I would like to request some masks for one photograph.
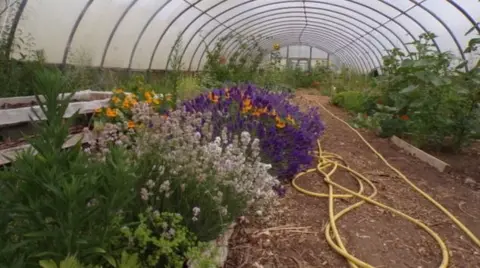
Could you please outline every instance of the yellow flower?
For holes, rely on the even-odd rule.
[[[158,98],[154,98],[153,101],[154,104],[159,105],[160,104],[160,100]]]
[[[167,101],[171,101],[172,99],[172,95],[170,94],[166,94],[166,99]]]
[[[118,88],[112,91],[115,92],[113,93],[119,94],[123,93],[123,89],[122,88]]]
[[[107,108],[106,115],[109,117],[115,117],[117,116],[117,112],[116,109]]]
[[[128,128],[135,128],[135,123],[134,122],[130,120],[129,122],[128,120]]]
[[[101,106],[100,108],[95,109],[95,113],[98,113],[96,114],[101,113],[102,113],[103,110]]]
[[[277,43],[273,45],[273,49],[277,51],[280,49],[280,45]]]

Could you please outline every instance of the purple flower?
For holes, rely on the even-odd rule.
[[[289,93],[277,93],[258,88],[252,85],[244,85],[227,89],[215,89],[211,91],[216,96],[220,96],[219,101],[215,103],[209,99],[209,92],[184,103],[186,110],[192,112],[199,111],[203,112],[210,111],[213,115],[212,122],[214,126],[214,136],[220,135],[221,130],[226,127],[230,138],[234,134],[238,135],[243,131],[248,131],[252,136],[260,139],[261,156],[264,161],[272,164],[272,171],[280,180],[289,181],[296,174],[312,164],[313,159],[310,154],[316,147],[316,141],[323,134],[324,126],[316,109],[311,109],[305,112],[300,111],[299,107],[289,103],[293,95]],[[294,123],[290,122],[283,128],[277,128],[274,112],[284,121],[288,116],[294,119]],[[260,114],[252,113],[253,109],[261,110]],[[248,112],[241,111],[247,107],[252,106]]]

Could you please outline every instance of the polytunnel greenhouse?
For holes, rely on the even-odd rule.
[[[480,4],[478,0],[364,0],[311,1],[144,0],[4,0],[0,2],[1,43],[0,50],[0,268],[41,267],[45,268],[88,267],[141,268],[145,267],[260,268],[285,267],[480,267]]]

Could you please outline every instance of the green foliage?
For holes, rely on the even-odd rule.
[[[358,91],[344,91],[334,95],[331,101],[333,104],[344,108],[349,111],[355,113],[361,113],[366,112],[367,108],[367,97],[364,92]]]
[[[439,149],[447,148],[457,150],[466,144],[478,131],[480,107],[480,73],[477,62],[474,68],[467,71],[462,70],[469,62],[463,62],[455,68],[451,68],[454,58],[449,52],[438,52],[433,44],[435,35],[431,33],[420,34],[419,40],[412,43],[416,47],[416,52],[406,53],[396,48],[390,51],[388,56],[384,57],[383,75],[379,77],[375,88],[370,90],[367,98],[355,97],[354,93],[347,93],[348,97],[344,96],[346,92],[337,94],[332,101],[352,111],[366,114],[357,116],[354,125],[361,127],[368,127],[376,130],[380,136],[404,135],[418,146]],[[478,42],[472,41],[464,52],[468,53],[475,53]],[[364,105],[360,105],[363,99]]]
[[[239,48],[227,59],[225,53],[225,43],[233,37],[227,36],[218,40],[213,49],[207,49],[207,62],[205,63],[202,78],[202,86],[208,88],[217,88],[226,83],[240,83],[253,81],[251,80],[258,72],[261,63],[265,55],[265,51],[260,46],[257,40],[252,37],[247,38],[241,37],[237,37],[236,40],[239,44]]]
[[[182,267],[186,261],[185,256],[181,253],[189,254],[197,245],[195,236],[186,228],[182,224],[182,217],[178,214],[155,211],[147,208],[146,212],[139,215],[139,222],[131,226],[124,226],[121,230],[123,237],[117,242],[116,246],[123,248],[128,252],[132,254],[138,254],[142,267]]]
[[[128,209],[134,198],[130,190],[135,186],[136,178],[132,172],[131,166],[126,163],[126,152],[120,148],[112,148],[103,162],[91,162],[82,150],[80,142],[67,151],[62,149],[63,144],[67,141],[70,127],[75,117],[67,119],[63,118],[71,96],[65,100],[57,100],[58,93],[69,84],[60,73],[44,71],[37,74],[35,82],[35,93],[45,95],[45,102],[41,102],[37,94],[37,99],[47,120],[36,123],[39,135],[29,141],[36,154],[31,150],[22,153],[10,167],[0,174],[0,205],[2,215],[6,215],[8,220],[2,231],[2,242],[9,244],[11,248],[20,247],[24,258],[30,263],[35,263],[40,259],[48,257],[58,261],[70,255],[75,255],[83,260],[91,261],[105,255],[109,242],[117,233],[121,218],[121,212]],[[10,260],[15,260],[17,256],[13,256]],[[18,251],[9,250],[12,254]]]
[[[172,151],[169,146],[175,146],[168,143],[162,146],[159,145],[143,153],[136,161],[138,164],[138,170],[137,174],[142,178],[143,185],[148,185],[153,183],[159,187],[166,189],[167,192],[163,191],[152,191],[153,197],[149,197],[145,204],[161,211],[172,212],[178,213],[183,216],[184,223],[190,230],[196,234],[200,241],[208,241],[214,239],[225,229],[226,225],[230,223],[246,209],[246,201],[244,196],[237,194],[231,186],[219,184],[216,179],[217,175],[214,168],[204,169],[209,173],[200,184],[198,177],[201,175],[189,169],[185,169],[178,171],[164,156]],[[201,208],[201,217],[196,217],[192,210],[196,208]],[[219,212],[219,200],[224,208],[228,208],[223,212]]]
[[[39,261],[40,267],[45,268],[100,268],[103,266],[97,265],[85,265],[80,262],[75,256],[68,256],[58,264],[52,259]],[[137,254],[129,254],[124,250],[121,255],[120,260],[117,261],[112,259],[112,263],[109,264],[115,268],[141,268],[139,259]]]

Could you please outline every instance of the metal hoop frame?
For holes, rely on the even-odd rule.
[[[192,67],[194,58],[202,45],[201,43],[192,46],[192,41],[199,32],[208,25],[213,22],[225,28],[208,41],[208,47],[222,34],[227,30],[238,35],[237,29],[243,26],[239,26],[240,21],[227,25],[234,17],[255,12],[260,8],[286,3],[302,3],[297,7],[277,7],[266,11],[256,12],[251,16],[262,16],[256,19],[269,18],[273,11],[288,10],[284,13],[299,8],[303,10],[303,16],[298,16],[299,21],[303,21],[303,27],[299,29],[297,42],[302,43],[304,33],[308,27],[316,27],[325,32],[332,25],[319,28],[312,23],[316,18],[308,16],[320,10],[327,13],[321,14],[317,12],[317,15],[323,15],[333,17],[336,13],[349,19],[334,18],[342,23],[337,26],[352,30],[350,26],[359,28],[356,22],[368,27],[370,31],[362,30],[355,33],[355,38],[337,50],[344,50],[357,44],[363,50],[367,50],[376,57],[384,53],[376,54],[380,48],[372,42],[378,43],[384,50],[386,43],[379,40],[371,33],[375,32],[383,36],[387,42],[393,45],[393,41],[377,29],[383,28],[390,32],[401,45],[408,51],[406,44],[387,24],[391,22],[402,28],[413,42],[416,37],[403,25],[395,19],[403,15],[424,31],[428,32],[427,28],[419,21],[407,13],[411,8],[418,7],[427,13],[445,29],[454,43],[461,57],[465,60],[465,56],[461,45],[454,33],[445,21],[424,5],[427,0],[420,1],[408,0],[414,5],[406,10],[402,10],[385,0],[376,0],[380,3],[401,13],[394,17],[361,2],[352,0],[344,0],[356,6],[366,8],[387,19],[387,21],[383,22],[370,18],[354,9],[330,2],[314,0],[287,0],[261,5],[239,12],[234,12],[239,8],[254,1],[252,0],[238,4],[225,10],[214,16],[207,13],[216,7],[219,7],[227,1],[220,1],[203,11],[196,6],[203,0],[197,0],[193,3],[183,0],[188,6],[180,10],[178,14],[160,34],[156,44],[152,52],[147,71],[151,70],[153,62],[159,46],[171,26],[186,12],[194,7],[202,13],[191,20],[183,32],[184,33],[203,16],[207,16],[211,18],[193,33],[182,52],[182,59],[188,48],[195,48],[191,57],[188,71]],[[88,0],[83,9],[79,14],[72,28],[63,53],[62,66],[66,65],[68,55],[77,31],[85,15],[96,0]],[[100,66],[103,67],[110,45],[124,18],[134,7],[138,0],[132,0],[114,26],[105,45]],[[146,29],[150,26],[152,22],[173,0],[168,0],[154,13],[141,30],[133,47],[129,60],[128,69],[130,69],[140,41],[143,37]],[[11,48],[19,22],[29,0],[22,0],[13,20],[7,45]],[[474,19],[458,1],[445,0],[466,18],[480,35],[480,27]],[[307,4],[320,4],[334,7],[338,10],[315,7]],[[198,60],[197,69],[198,71],[206,52],[206,46]],[[217,18],[231,12],[231,18],[222,22]],[[361,19],[351,16],[345,12],[356,13]],[[209,31],[205,38],[213,34],[214,29]],[[369,45],[364,42],[360,42],[361,38],[367,40]],[[330,50],[331,44],[323,48]],[[434,43],[436,47],[440,52],[438,44]],[[351,55],[361,59],[360,55]],[[369,36],[372,40],[363,38]],[[362,31],[363,35],[357,35]],[[172,54],[173,50],[171,50],[169,56]],[[330,51],[335,53],[340,51]],[[343,38],[338,40],[347,40]],[[169,62],[167,62],[166,70]]]

